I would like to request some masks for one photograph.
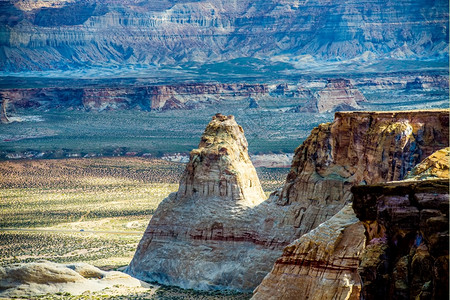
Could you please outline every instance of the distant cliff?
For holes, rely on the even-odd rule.
[[[22,108],[58,109],[67,108],[100,111],[105,110],[124,109],[159,110],[182,108],[183,109],[195,108],[199,105],[227,99],[247,99],[250,95],[259,96],[267,94],[269,89],[263,84],[207,84],[197,83],[193,84],[163,85],[130,87],[97,87],[75,88],[41,88],[19,89],[4,89],[0,91],[0,100],[6,100],[9,105]]]
[[[167,64],[172,65],[188,62],[205,63],[251,57],[268,59],[276,57],[285,62],[303,56],[313,57],[318,60],[363,58],[372,62],[378,58],[409,59],[448,57],[448,1],[443,0],[361,1],[354,0],[336,1],[323,0],[305,1],[290,0],[252,1],[247,0],[236,2],[221,0],[186,1],[182,0],[153,1],[133,0],[122,1],[112,0],[71,0],[63,1],[9,0],[0,2],[1,17],[0,22],[0,70],[11,71],[41,70],[74,68],[88,66],[116,66],[124,64],[138,66]]]

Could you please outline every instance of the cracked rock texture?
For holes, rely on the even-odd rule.
[[[362,296],[367,299],[448,299],[449,295],[449,179],[449,147],[438,151],[426,159],[411,171],[407,180],[387,183],[382,185],[360,186],[352,188],[354,195],[353,207],[358,217],[365,226],[368,245],[362,256],[359,270],[363,283]]]

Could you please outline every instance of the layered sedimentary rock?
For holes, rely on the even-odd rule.
[[[355,184],[383,182],[394,179],[401,179],[414,165],[437,149],[448,143],[448,111],[413,111],[402,113],[337,113],[334,123],[324,124],[313,130],[310,137],[296,150],[291,169],[284,187],[264,201],[252,164],[247,163],[246,143],[242,132],[231,117],[218,116],[208,125],[198,149],[193,151],[177,192],[171,195],[160,204],[148,227],[128,268],[129,273],[139,278],[192,288],[213,289],[233,289],[249,291],[256,287],[270,270],[287,245],[324,222],[340,211],[351,198],[350,187]],[[345,272],[338,272],[334,287],[343,293],[352,285],[358,291],[358,282],[347,281],[342,277]],[[330,261],[321,259],[314,267],[326,278],[332,278],[335,271],[326,268]],[[333,260],[351,249],[343,249],[328,257]],[[296,271],[299,266],[286,263],[285,268]],[[336,223],[336,228],[347,222],[357,221],[353,216],[351,220]],[[362,231],[362,227],[355,225],[349,232]],[[348,262],[352,267],[350,273],[354,272],[353,257]],[[349,238],[353,235],[349,235],[335,238]]]
[[[99,0],[50,1],[28,0],[10,0],[1,2],[0,69],[8,71],[56,69],[85,66],[116,66],[120,64],[143,66],[150,64],[177,64],[194,61],[199,62],[221,61],[242,57],[272,57],[278,55],[285,61],[307,55],[318,59],[368,57],[374,60],[379,57],[404,58],[412,59],[448,56],[448,1],[409,0],[397,1],[363,1],[349,0],[336,2],[327,0],[299,1],[262,0],[233,2],[222,0],[185,1]]]
[[[355,215],[350,204],[348,204],[330,219],[321,224],[316,228],[296,240],[284,249],[282,256],[278,258],[272,270],[255,290],[252,299],[314,299],[318,300],[329,299],[359,299],[361,284],[358,274],[359,256],[365,245],[364,228]]]
[[[330,124],[324,124],[313,130],[311,136],[296,151],[290,173],[278,200],[280,204],[288,205],[308,198],[311,204],[309,208],[314,207],[320,220],[327,220],[322,214],[328,210],[330,205],[351,200],[350,186],[359,184],[376,183],[402,179],[410,169],[433,151],[448,144],[448,111],[414,111],[416,112],[390,113],[336,113],[335,121]],[[300,238],[284,249],[282,256],[278,258],[272,270],[254,292],[254,299],[353,299],[359,299],[362,285],[358,272],[358,267],[361,253],[365,246],[364,227],[348,205],[337,214]],[[436,124],[437,133],[431,124]],[[303,221],[305,225],[312,221]],[[305,218],[311,217],[305,213]],[[423,122],[431,123],[426,126]]]
[[[136,108],[144,110],[160,110],[193,108],[196,104],[206,103],[209,101],[219,101],[224,99],[243,100],[247,98],[251,95],[262,96],[267,93],[267,86],[262,84],[199,84],[189,84],[129,87],[99,87],[73,88],[42,88],[20,89],[4,89],[0,92],[0,96],[3,101],[7,101],[10,106],[25,108],[39,108],[43,109],[70,108],[101,111],[111,109],[127,109]]]
[[[267,270],[267,259],[271,260],[274,251],[288,243],[281,238],[277,239],[274,235],[270,238],[258,233],[259,225],[265,226],[259,229],[270,231],[273,221],[265,224],[260,215],[252,211],[263,202],[265,197],[255,170],[247,153],[248,146],[241,127],[237,124],[232,116],[224,116],[219,114],[214,117],[205,130],[198,148],[191,152],[190,160],[180,181],[180,187],[177,193],[172,194],[161,203],[151,220],[148,227],[126,272],[140,278],[185,287],[201,289],[231,289],[252,290]]]
[[[360,109],[359,103],[367,101],[360,91],[353,86],[350,80],[344,79],[330,79],[327,83],[326,87],[318,93],[317,98],[316,106],[319,113],[332,111],[338,111],[342,110],[347,111],[357,110]]]
[[[354,87],[350,80],[346,79],[328,79],[326,86],[315,95],[314,96],[310,90],[299,89],[297,93],[298,95],[307,100],[306,104],[297,107],[291,110],[293,112],[317,112],[321,113],[325,112],[344,111],[348,111],[361,110],[360,104],[367,101],[363,95],[358,89]]]
[[[361,257],[359,272],[363,283],[362,296],[366,299],[447,299],[449,295],[449,271],[448,267],[449,259],[449,183],[448,162],[449,147],[435,154],[416,167],[412,172],[412,176],[407,180],[377,185],[361,186],[352,188],[354,195],[353,207],[359,219],[364,223],[367,240],[367,247]]]

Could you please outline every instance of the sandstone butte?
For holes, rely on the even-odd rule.
[[[325,112],[333,111],[350,110],[356,110],[360,109],[359,103],[367,101],[363,95],[358,89],[353,86],[350,80],[344,79],[329,79],[325,88],[318,92],[316,100],[314,104],[313,111],[316,111],[320,113]]]
[[[191,152],[190,160],[180,181],[180,189],[161,202],[151,221],[126,272],[140,279],[197,289],[226,289],[251,291],[267,276],[254,293],[254,299],[289,299],[301,295],[309,299],[344,299],[359,297],[362,284],[357,273],[359,256],[365,245],[363,224],[358,220],[348,204],[353,196],[349,189],[354,185],[379,183],[403,179],[409,170],[435,151],[448,146],[448,110],[385,112],[359,112],[335,113],[335,122],[319,125],[296,151],[285,185],[265,201],[255,170],[248,158],[247,145],[242,129],[231,116],[216,115],[207,127],[198,148]],[[296,240],[315,228],[319,237],[303,236],[300,244]],[[324,288],[324,281],[327,290],[318,298],[316,288]]]

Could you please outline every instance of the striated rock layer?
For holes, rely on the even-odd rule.
[[[329,205],[340,203],[351,199],[350,187],[355,184],[374,183],[403,178],[409,169],[442,145],[448,145],[448,111],[413,111],[400,113],[336,113],[336,120],[330,124],[324,124],[313,130],[312,134],[296,151],[291,170],[279,199],[281,204],[289,205],[303,199],[310,199],[310,208],[315,207],[322,219],[327,218],[322,215],[331,210]],[[300,295],[304,299],[359,299],[362,284],[358,274],[358,266],[361,253],[365,245],[364,227],[348,205],[337,214],[284,249],[283,255],[277,260],[272,270],[254,292],[254,299],[299,299]],[[443,133],[435,140],[434,127]],[[304,225],[311,222],[303,221]],[[321,195],[324,199],[318,200]]]
[[[310,136],[296,151],[285,186],[279,191],[274,193],[265,201],[254,169],[248,158],[246,141],[242,131],[232,117],[216,116],[206,128],[198,149],[192,151],[186,170],[180,182],[180,189],[162,202],[150,222],[127,272],[139,278],[188,288],[252,290],[258,285],[288,244],[315,228],[341,210],[351,198],[350,187],[355,184],[382,182],[401,179],[416,164],[434,151],[448,144],[448,111],[412,111],[400,113],[389,112],[337,113],[334,123],[324,124],[313,130]],[[353,282],[354,276],[343,278],[345,272],[331,271],[330,261],[321,256],[320,264],[313,266],[327,279],[337,276],[335,289],[344,293],[350,289],[341,287],[344,283],[358,290],[358,282]],[[300,262],[301,258],[285,259],[284,268],[295,272],[302,266],[292,262]],[[327,258],[333,260],[351,249],[341,249]],[[349,232],[362,230],[360,225],[355,225]],[[348,262],[354,267],[351,256]],[[335,239],[334,244],[339,245],[339,241]],[[347,274],[354,274],[354,268]]]
[[[367,247],[361,257],[359,271],[363,284],[362,296],[366,299],[448,299],[449,293],[449,176],[448,168],[450,148],[446,148],[435,153],[412,170],[407,180],[380,185],[360,186],[352,188],[354,195],[353,207],[358,217],[364,224],[368,241]]]
[[[282,256],[278,258],[271,272],[266,276],[261,284],[255,289],[253,299],[314,299],[318,300],[327,299],[359,299],[361,284],[357,271],[359,263],[359,253],[363,250],[365,242],[364,233],[364,228],[355,215],[350,203],[348,204],[330,219],[321,224],[316,228],[296,240],[284,249]]]
[[[161,110],[186,108],[193,108],[199,104],[226,99],[243,100],[252,95],[259,96],[267,93],[267,86],[263,84],[206,84],[198,83],[196,84],[161,85],[154,86],[116,87],[52,88],[6,89],[0,90],[0,100],[16,107],[27,108],[31,107],[44,109],[61,108],[72,108],[99,111],[111,109],[126,109],[137,108],[143,110]]]
[[[0,70],[16,72],[31,70],[66,69],[72,67],[134,65],[138,67],[163,64],[178,65],[188,62],[207,63],[241,58],[244,62],[251,58],[273,58],[288,62],[292,60],[303,64],[302,58],[329,59],[335,60],[357,58],[374,61],[378,58],[409,59],[448,57],[448,1],[410,0],[395,1],[349,0],[342,1],[316,0],[303,1],[291,0],[244,0],[237,2],[222,0],[200,0],[196,1],[176,0],[154,1],[132,0],[77,0],[69,1],[9,0],[0,2],[2,17],[0,21]]]

